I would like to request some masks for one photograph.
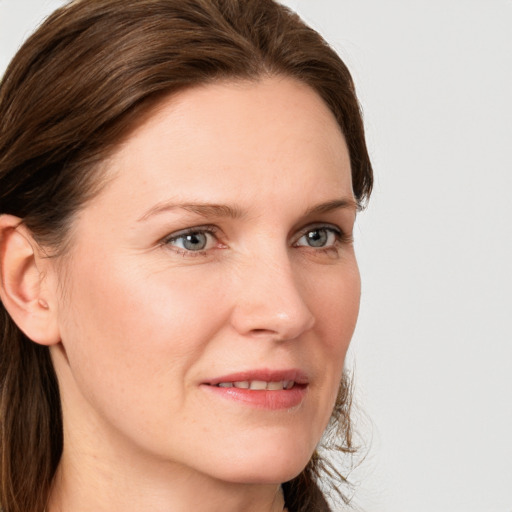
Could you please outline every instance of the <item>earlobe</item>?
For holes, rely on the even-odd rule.
[[[28,229],[21,223],[21,219],[10,215],[0,215],[0,299],[11,317],[25,335],[35,342],[44,345],[52,345],[58,343],[60,339],[56,311],[56,304],[50,287],[46,286],[46,274],[43,261],[38,251],[38,246]]]

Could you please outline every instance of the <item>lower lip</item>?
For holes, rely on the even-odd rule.
[[[301,386],[297,385],[288,390],[253,390],[233,387],[229,388],[207,385],[201,386],[208,391],[225,399],[237,402],[256,408],[271,410],[275,410],[290,409],[299,406],[304,400],[307,390],[306,384]]]

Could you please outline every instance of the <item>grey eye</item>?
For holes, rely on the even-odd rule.
[[[169,244],[182,249],[189,251],[199,251],[207,249],[211,244],[214,240],[214,236],[210,233],[198,231],[199,232],[191,232],[180,235],[173,238],[169,240]]]
[[[206,247],[207,241],[207,236],[203,233],[193,233],[183,237],[183,245],[185,249],[190,250],[202,250]]]
[[[316,228],[308,231],[297,241],[296,246],[307,246],[315,248],[321,248],[334,245],[337,239],[336,234],[333,229],[325,228]]]

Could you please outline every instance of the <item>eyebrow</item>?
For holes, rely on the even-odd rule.
[[[162,213],[179,209],[183,210],[205,217],[224,217],[236,219],[242,218],[247,214],[243,209],[235,205],[232,206],[223,204],[199,203],[185,203],[163,202],[156,205],[148,210],[143,216],[138,219],[138,222],[142,222],[155,215]],[[313,206],[306,211],[304,215],[305,217],[316,214],[325,213],[340,209],[349,209],[358,210],[358,204],[353,198],[342,198],[333,200]]]
[[[343,209],[351,209],[357,211],[359,210],[359,206],[355,199],[351,198],[343,198],[329,201],[312,207],[306,211],[305,216],[308,216],[314,214],[326,213],[330,212],[334,210]]]
[[[138,219],[139,222],[147,220],[151,216],[162,213],[179,209],[194,213],[204,217],[227,217],[237,219],[243,217],[244,213],[242,209],[236,206],[232,206],[220,204],[202,203],[180,203],[164,202],[156,205],[147,211],[143,216]]]

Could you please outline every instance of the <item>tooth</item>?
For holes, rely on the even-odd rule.
[[[267,389],[270,390],[283,390],[283,382],[281,381],[279,382],[269,382],[267,386]]]
[[[294,384],[295,384],[293,380],[289,381],[287,381],[285,386],[284,388],[288,390],[293,388]]]
[[[236,381],[238,382],[234,382],[234,387],[237,388],[245,389],[249,389],[249,382],[247,381]]]
[[[267,388],[267,382],[263,381],[251,381],[250,385],[250,389],[253,390],[266,390]]]
[[[218,384],[218,387],[225,388],[231,388],[233,387],[233,383],[229,382],[223,382]]]

